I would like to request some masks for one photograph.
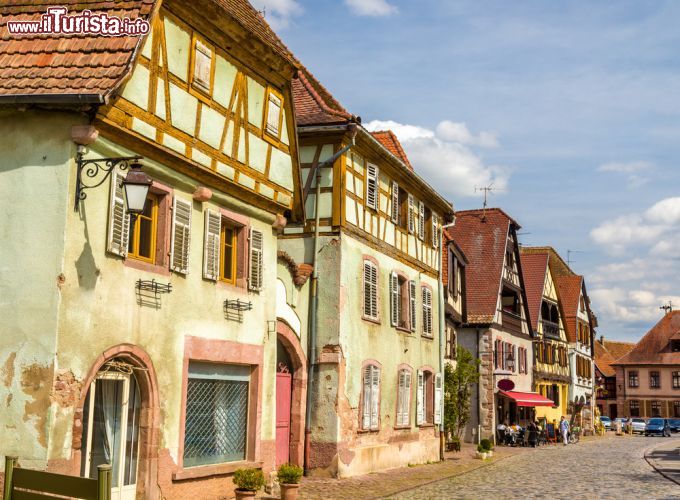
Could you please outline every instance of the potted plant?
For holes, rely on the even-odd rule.
[[[485,449],[484,448],[480,443],[477,448],[476,457],[477,458],[479,458],[483,460],[487,458],[487,454]]]
[[[484,439],[480,440],[480,446],[483,448],[487,455],[487,457],[489,457],[493,456],[493,443],[488,439]]]
[[[234,472],[233,481],[237,487],[235,491],[236,497],[237,500],[255,497],[255,492],[262,488],[265,482],[264,475],[261,469],[251,468],[246,468],[244,469],[238,469]]]
[[[281,489],[281,500],[294,500],[297,498],[299,485],[303,472],[302,468],[293,464],[283,464],[278,468],[278,472],[277,474]]]

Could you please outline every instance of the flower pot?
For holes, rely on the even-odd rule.
[[[488,458],[489,456],[489,458],[493,456],[493,452],[494,451],[490,450],[486,452],[487,456]]]
[[[294,500],[297,498],[299,489],[299,484],[290,484],[280,483],[281,493],[281,500]]]
[[[257,492],[250,490],[236,489],[235,492],[235,496],[236,500],[243,500],[247,499],[254,498]]]
[[[487,453],[485,452],[481,452],[477,451],[476,453],[476,457],[483,460],[487,458]]]

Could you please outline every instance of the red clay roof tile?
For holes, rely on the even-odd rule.
[[[642,337],[632,350],[620,358],[616,360],[615,365],[654,364],[673,364],[680,365],[680,352],[672,352],[670,344],[671,337],[680,332],[680,311],[672,311],[667,314]]]
[[[395,134],[390,129],[385,131],[375,131],[370,133],[395,156],[401,160],[410,170],[414,170],[407,156]]]
[[[534,331],[537,331],[545,283],[546,274],[548,267],[548,254],[521,254],[521,264],[525,290],[527,298],[527,302],[531,324]]]
[[[583,283],[583,277],[578,275],[556,275],[554,278],[563,316],[563,321],[567,338],[569,342],[577,342],[578,338],[577,321],[577,317]]]

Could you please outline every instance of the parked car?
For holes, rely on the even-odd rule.
[[[680,432],[680,419],[676,418],[672,418],[674,419],[669,419],[669,423],[671,430],[671,432],[675,433]]]
[[[646,428],[646,423],[644,419],[642,418],[631,418],[629,421],[629,425],[632,425],[632,432],[634,433],[638,432],[640,433],[644,433]]]
[[[606,430],[610,430],[611,428],[611,421],[610,417],[606,416],[600,416],[600,420]]]
[[[657,434],[663,437],[671,437],[671,431],[669,421],[668,419],[660,418],[652,418],[647,422],[644,434],[647,436]]]

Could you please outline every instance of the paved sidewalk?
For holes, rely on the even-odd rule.
[[[326,499],[330,498],[361,499],[379,498],[395,494],[399,492],[469,472],[492,464],[511,456],[532,451],[528,448],[519,448],[497,447],[492,458],[483,461],[475,458],[476,445],[464,444],[460,453],[446,453],[447,459],[442,462],[407,467],[342,479],[320,478],[304,478],[300,487],[299,498],[306,499]]]
[[[668,479],[675,482],[680,485],[680,443],[677,439],[667,443],[661,443],[657,446],[651,449],[646,450],[645,454],[645,458],[654,469]]]

